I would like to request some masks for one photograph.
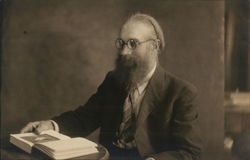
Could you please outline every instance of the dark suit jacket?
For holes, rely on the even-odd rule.
[[[142,101],[137,121],[137,127],[135,137],[137,148],[141,156],[152,156],[160,160],[184,160],[199,159],[201,151],[201,143],[197,121],[198,115],[195,106],[193,105],[193,101],[196,95],[196,89],[190,84],[176,77],[165,71],[158,65],[146,89],[146,92]],[[104,145],[109,144],[114,140],[115,133],[122,119],[122,107],[127,94],[120,84],[118,79],[113,72],[109,72],[104,81],[99,87],[96,93],[88,100],[86,104],[73,111],[66,112],[52,119],[58,123],[61,132],[73,136],[85,136],[100,127],[100,143]]]

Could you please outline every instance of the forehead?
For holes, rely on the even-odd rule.
[[[150,38],[151,37],[152,39],[153,32],[154,34],[153,27],[148,24],[138,21],[129,21],[123,26],[121,30],[120,37],[121,38],[126,41],[126,40],[131,39],[146,40]]]

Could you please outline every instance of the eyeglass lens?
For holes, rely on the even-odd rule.
[[[131,49],[135,49],[137,46],[137,44],[135,40],[131,39],[130,40],[129,39],[127,43],[129,48]]]
[[[116,42],[116,46],[118,49],[122,49],[123,48],[125,44],[127,44],[128,48],[133,49],[135,49],[137,46],[137,42],[135,40],[131,39],[128,40],[127,43],[126,43],[121,39],[117,39]]]

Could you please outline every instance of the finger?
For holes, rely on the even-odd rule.
[[[32,123],[28,123],[24,128],[22,128],[20,132],[23,133],[32,132],[33,128],[33,127]]]
[[[27,125],[21,129],[20,133],[24,133],[28,132],[32,130],[32,128],[29,128],[31,127]]]
[[[25,127],[21,129],[20,133],[24,133],[31,132],[34,130],[34,127],[35,129],[37,125],[38,127],[39,123],[38,121],[35,122],[29,122]]]

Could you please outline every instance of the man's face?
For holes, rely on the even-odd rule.
[[[154,31],[152,26],[146,24],[139,21],[135,21],[130,21],[125,24],[122,28],[120,35],[120,38],[125,42],[126,42],[130,39],[134,39],[145,43],[138,44],[136,48],[134,50],[127,47],[129,46],[125,45],[124,45],[123,49],[119,51],[119,55],[126,58],[127,59],[134,58],[134,60],[136,60],[141,63],[146,63],[143,65],[148,65],[143,67],[151,67],[155,62],[156,58],[156,54],[157,53],[153,52],[155,48],[153,47],[152,43],[156,43],[153,41],[148,41],[146,40],[153,39],[155,39],[154,34],[153,36]],[[129,66],[129,61],[128,64]]]
[[[131,49],[126,45],[122,46],[124,47],[118,51],[118,57],[116,63],[116,67],[119,68],[117,69],[122,68],[120,71],[124,72],[131,75],[129,75],[129,79],[135,79],[135,81],[140,81],[138,80],[145,78],[142,76],[145,76],[153,67],[156,64],[157,60],[157,51],[155,47],[154,46],[155,41],[149,39],[155,39],[154,30],[152,26],[151,26],[135,20],[134,21],[130,21],[125,24],[122,28],[120,35],[120,37],[123,41],[127,43],[129,39],[134,39],[140,42],[145,42],[144,43],[138,44],[136,48],[135,49]]]

